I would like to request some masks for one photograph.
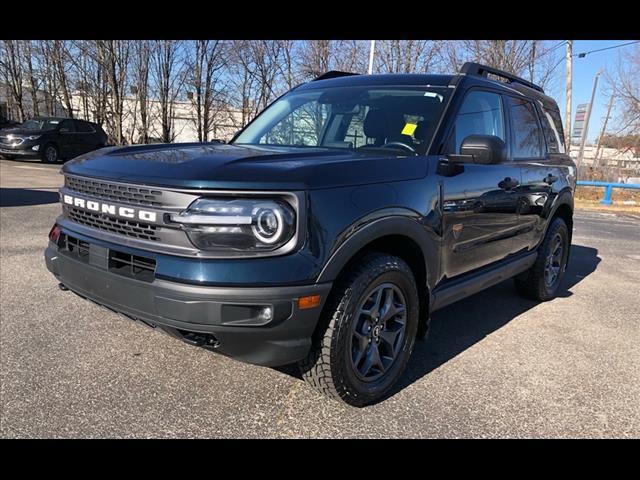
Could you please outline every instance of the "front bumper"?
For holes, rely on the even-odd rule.
[[[12,148],[7,146],[2,145],[0,148],[0,156],[11,156],[32,157],[36,157],[40,155],[40,151],[36,151],[32,150],[33,145],[25,146],[21,145],[17,147]]]
[[[137,280],[113,273],[99,264],[95,265],[81,261],[69,255],[50,242],[45,252],[46,266],[64,286],[81,296],[110,309],[194,344],[212,349],[245,362],[268,366],[277,366],[295,362],[305,357],[311,345],[311,338],[332,283],[281,287],[222,287],[200,286],[168,281],[156,278],[151,282]],[[322,303],[317,307],[300,311],[297,306],[297,298],[320,293]],[[268,306],[273,311],[272,320],[265,322],[258,319],[255,313]]]

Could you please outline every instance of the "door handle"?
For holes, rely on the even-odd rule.
[[[508,191],[513,189],[519,186],[519,181],[510,177],[506,177],[506,178],[499,182],[498,187],[503,190]]]
[[[551,185],[558,180],[558,177],[551,174],[549,174],[542,180],[549,185]]]

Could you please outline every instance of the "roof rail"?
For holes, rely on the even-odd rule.
[[[538,91],[544,93],[543,88],[533,83],[516,76],[512,74],[492,67],[472,62],[466,62],[462,67],[460,71],[461,74],[480,76],[487,78],[488,74],[492,74],[504,78],[510,82],[508,83],[518,83]]]
[[[334,70],[332,70],[321,75],[312,80],[313,81],[323,80],[345,76],[360,75],[359,73],[346,72]]]

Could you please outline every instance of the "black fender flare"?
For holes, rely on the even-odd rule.
[[[390,235],[399,235],[407,237],[418,245],[422,253],[425,262],[426,280],[427,286],[430,285],[430,275],[436,273],[437,263],[439,259],[438,250],[435,238],[435,234],[428,225],[424,225],[411,216],[395,215],[377,219],[360,227],[346,238],[335,250],[324,266],[317,279],[317,283],[334,281],[346,264],[365,246],[375,240]]]
[[[557,211],[561,206],[566,205],[569,207],[573,216],[574,208],[574,198],[572,190],[568,187],[567,187],[561,191],[554,200],[553,204],[550,207],[545,217],[548,220],[554,217]],[[546,221],[544,234],[546,235],[546,232],[549,226],[550,221]]]
[[[536,250],[542,243],[546,235],[552,219],[556,214],[556,213],[561,206],[566,205],[570,208],[573,217],[574,207],[574,197],[573,192],[569,187],[565,187],[558,195],[549,209],[547,214],[545,215],[546,221],[543,234],[537,246],[536,244]],[[569,260],[571,255],[572,233],[572,225],[567,225],[569,237],[569,251],[567,255],[567,263]]]

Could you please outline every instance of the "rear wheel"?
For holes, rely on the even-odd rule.
[[[403,260],[386,254],[368,254],[352,272],[338,282],[325,310],[311,350],[307,358],[300,363],[303,378],[314,388],[327,396],[355,406],[363,406],[381,399],[396,382],[402,373],[414,346],[418,324],[419,305],[416,284],[411,270]]]
[[[555,217],[549,227],[543,242],[539,247],[537,260],[529,270],[514,278],[516,288],[523,297],[535,300],[546,301],[555,298],[566,269],[569,250],[569,232],[564,220]]]
[[[59,152],[57,147],[53,144],[46,144],[42,151],[41,158],[44,163],[57,163],[59,156]]]

